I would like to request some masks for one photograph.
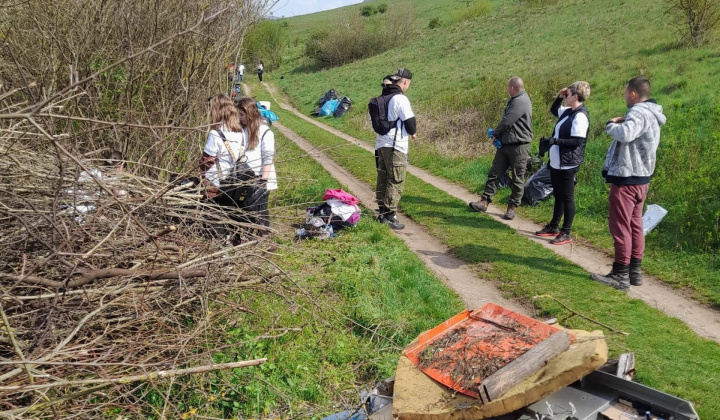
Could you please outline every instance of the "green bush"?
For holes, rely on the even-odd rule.
[[[361,15],[367,17],[371,16],[377,13],[379,11],[374,6],[370,5],[366,5],[361,8]]]
[[[382,3],[378,5],[377,8],[378,13],[382,13],[381,14],[385,13],[388,9],[388,5],[386,3]]]
[[[314,62],[315,66],[319,68],[331,68],[381,53],[396,46],[404,39],[408,39],[407,35],[411,27],[399,24],[393,19],[388,19],[381,22],[368,22],[360,18],[355,18],[345,22],[339,22],[330,30],[318,30],[312,33],[305,46],[305,56]]]
[[[492,6],[488,0],[479,0],[467,6],[462,8],[455,14],[454,19],[455,22],[460,22],[476,18],[481,16],[485,16],[490,14],[492,10]]]
[[[284,49],[289,43],[288,28],[288,24],[286,20],[276,21],[264,20],[252,29],[245,39],[244,45],[245,51],[245,61],[254,62],[263,59],[266,71],[271,71],[278,68],[282,64],[282,60]]]
[[[432,18],[429,23],[428,26],[429,29],[433,29],[437,28],[441,26],[441,22],[439,17],[435,16],[437,17]]]

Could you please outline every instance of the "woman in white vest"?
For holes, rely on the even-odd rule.
[[[257,176],[261,186],[267,191],[259,197],[256,201],[248,204],[244,209],[249,222],[269,227],[268,197],[269,191],[277,189],[277,182],[274,163],[275,146],[274,134],[265,123],[259,111],[255,100],[245,96],[237,102],[240,122],[244,133],[247,162]],[[266,231],[260,234],[266,236]]]

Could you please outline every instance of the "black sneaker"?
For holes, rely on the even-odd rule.
[[[396,230],[400,230],[404,229],[405,225],[399,222],[393,213],[392,215],[385,216],[382,221],[382,223],[386,224],[392,229]]]
[[[535,232],[535,235],[538,236],[544,237],[557,236],[560,232],[558,228],[553,228],[549,226],[551,225],[547,225],[540,230]]]
[[[550,244],[557,245],[561,245],[565,244],[573,242],[572,241],[570,234],[562,232],[560,232],[554,239],[550,240]]]

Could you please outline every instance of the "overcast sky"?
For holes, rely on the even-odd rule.
[[[276,6],[272,10],[274,16],[279,17],[289,17],[337,8],[348,5],[360,3],[363,0],[280,0]]]

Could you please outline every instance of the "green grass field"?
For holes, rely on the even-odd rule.
[[[291,41],[282,68],[265,78],[282,87],[297,108],[308,114],[327,88],[334,88],[356,102],[350,113],[339,121],[331,118],[325,122],[366,141],[375,139],[367,120],[366,102],[379,93],[381,77],[404,65],[415,72],[409,94],[419,121],[419,140],[411,146],[411,163],[477,191],[482,189],[493,153],[483,133],[498,122],[505,103],[505,84],[510,75],[522,75],[534,104],[534,126],[536,138],[551,133],[554,121],[548,110],[557,90],[576,80],[588,80],[593,90],[587,103],[591,118],[591,132],[576,194],[578,209],[574,230],[583,240],[611,252],[612,241],[607,230],[607,187],[599,174],[610,139],[604,132],[605,121],[626,111],[622,96],[623,82],[641,73],[653,83],[653,95],[665,109],[668,119],[658,153],[658,164],[647,202],[660,204],[670,212],[658,228],[647,237],[646,269],[674,286],[692,288],[696,297],[714,304],[720,304],[720,149],[718,145],[720,121],[716,84],[720,79],[720,53],[715,45],[697,49],[679,48],[663,3],[650,0],[545,2],[494,1],[491,15],[450,24],[464,3],[455,1],[403,0],[390,3],[390,8],[403,8],[417,34],[405,43],[382,54],[333,69],[317,70],[303,55],[304,38],[313,28],[343,24],[341,20],[357,12],[358,6],[288,19]],[[550,220],[552,201],[535,208],[522,208],[520,214],[542,223]],[[448,24],[432,30],[426,28],[433,16]],[[507,194],[501,194],[498,201],[503,203]],[[530,5],[556,3],[537,8]],[[387,19],[381,14],[369,19]]]
[[[229,299],[251,309],[254,313],[238,313],[227,319],[227,334],[218,341],[210,341],[213,347],[230,346],[214,354],[216,363],[267,357],[268,362],[256,368],[217,373],[217,378],[191,388],[192,395],[174,395],[182,401],[187,412],[226,418],[320,418],[331,413],[357,407],[360,389],[370,389],[377,381],[393,376],[401,349],[419,334],[461,311],[463,306],[457,295],[442,284],[404,244],[386,228],[365,215],[355,228],[342,231],[339,236],[325,241],[310,240],[294,243],[286,232],[275,239],[279,247],[272,261],[290,276],[277,276],[265,286],[242,288]],[[338,188],[338,183],[322,168],[282,135],[276,133],[277,163],[280,189],[271,195],[272,223],[281,230],[304,221],[304,207],[320,202],[326,188]],[[164,396],[157,394],[158,403],[161,407]],[[230,388],[224,386],[228,381],[236,386]],[[280,336],[263,338],[263,334]]]
[[[706,374],[720,370],[720,347],[716,343],[700,339],[680,321],[669,317],[639,300],[631,299],[626,295],[590,281],[583,270],[539,245],[529,241],[485,215],[470,212],[456,199],[410,175],[405,195],[401,201],[403,212],[448,244],[459,257],[469,263],[481,277],[494,281],[510,297],[530,302],[534,296],[549,294],[589,316],[620,330],[630,332],[629,336],[610,335],[608,342],[612,355],[633,350],[637,356],[637,381],[693,401],[702,417],[711,418],[720,408],[716,390],[720,385],[720,377]],[[371,184],[376,180],[372,155],[357,146],[353,146],[283,110],[272,101],[268,93],[254,83],[253,93],[257,99],[273,102],[272,108],[279,116],[282,123],[327,153],[357,177]],[[540,298],[535,303],[539,316],[555,316],[561,319],[568,315],[554,302]],[[565,322],[565,326],[587,329],[597,329],[595,325],[573,318]],[[389,276],[390,282],[400,272]]]

